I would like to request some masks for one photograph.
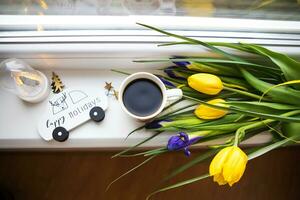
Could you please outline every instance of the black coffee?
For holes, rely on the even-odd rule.
[[[128,85],[125,89],[123,95],[123,102],[128,111],[135,115],[143,117],[143,116],[147,116],[152,114],[156,112],[160,107],[162,103],[163,97],[162,92],[160,88],[157,84],[152,81],[148,79],[137,79],[128,84]]]

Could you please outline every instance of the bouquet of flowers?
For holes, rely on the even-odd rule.
[[[171,178],[193,166],[211,158],[210,168],[200,176],[154,191],[148,198],[157,193],[192,183],[210,177],[221,186],[227,184],[231,186],[240,180],[246,168],[247,162],[276,148],[295,143],[300,139],[300,63],[286,55],[272,51],[261,46],[252,44],[212,42],[208,43],[167,32],[151,26],[140,24],[145,27],[182,40],[182,42],[167,43],[161,45],[198,45],[203,46],[215,53],[217,57],[186,57],[178,56],[165,59],[153,60],[140,60],[136,62],[171,62],[175,65],[163,69],[165,75],[156,74],[168,88],[181,88],[183,92],[183,98],[167,106],[161,115],[132,131],[128,136],[139,130],[144,129],[155,132],[152,136],[137,144],[113,156],[145,156],[146,160],[119,177],[115,181],[146,163],[157,156],[173,151],[183,151],[187,157],[191,154],[191,147],[204,142],[217,140],[223,142],[216,145],[208,146],[207,151],[203,154],[198,155],[192,160],[171,172],[167,179]],[[128,153],[132,150],[164,132],[173,133],[164,147],[133,154]],[[272,136],[272,140],[268,143],[244,150],[239,147],[240,143],[263,132],[269,132]],[[255,55],[255,59],[242,57],[225,52],[223,47]]]

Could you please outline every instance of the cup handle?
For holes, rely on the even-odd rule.
[[[173,101],[181,99],[183,95],[183,93],[181,89],[177,89],[178,88],[174,89],[170,89],[166,90],[167,101]]]

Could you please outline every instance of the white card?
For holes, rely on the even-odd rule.
[[[42,138],[48,141],[53,139],[52,134],[53,130],[57,127],[64,127],[68,131],[69,131],[91,119],[89,113],[92,108],[96,106],[101,107],[105,111],[108,106],[108,99],[104,92],[100,90],[97,93],[90,91],[79,89],[66,89],[58,94],[53,95],[47,104],[47,108],[40,121],[38,125],[38,132]]]

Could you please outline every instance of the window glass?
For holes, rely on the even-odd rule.
[[[234,18],[268,19],[279,20],[300,20],[300,0],[0,0],[0,14],[5,15],[163,15],[172,16],[172,15],[183,16],[221,17]]]

